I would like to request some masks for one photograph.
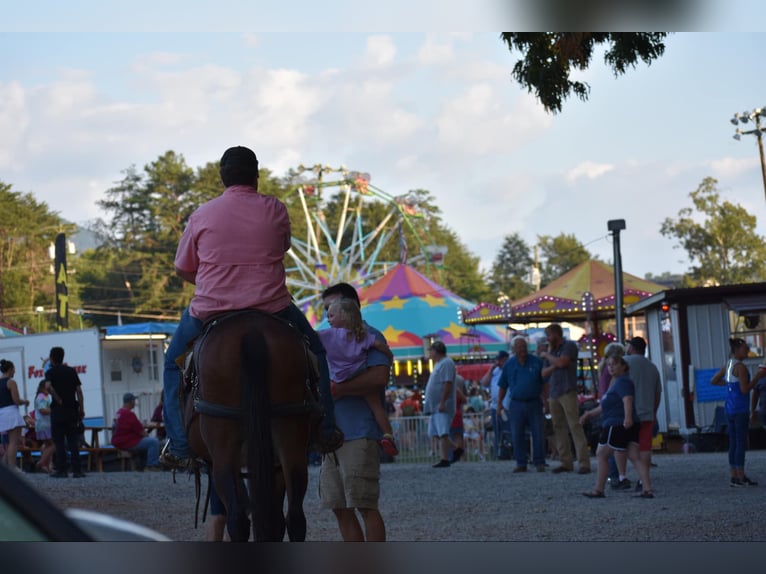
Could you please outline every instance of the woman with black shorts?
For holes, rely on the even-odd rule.
[[[643,489],[636,497],[645,498],[653,498],[648,465],[639,456],[639,421],[634,403],[635,390],[633,381],[628,376],[628,363],[620,356],[612,356],[607,359],[607,367],[613,378],[613,382],[601,399],[599,406],[584,413],[579,420],[582,425],[590,418],[601,415],[602,429],[596,454],[598,465],[595,489],[581,493],[588,498],[605,498],[604,489],[609,471],[608,460],[614,451],[626,452],[628,458],[637,470]]]

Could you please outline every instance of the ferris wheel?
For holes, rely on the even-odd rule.
[[[292,221],[292,245],[285,260],[288,286],[297,304],[312,320],[321,315],[321,293],[327,286],[340,282],[345,282],[360,288],[370,284],[382,276],[394,265],[403,261],[411,264],[423,260],[428,263],[426,255],[431,244],[425,220],[418,210],[417,199],[413,194],[393,196],[370,184],[370,174],[347,170],[345,166],[334,168],[328,165],[317,164],[313,166],[298,165],[298,181],[288,196],[283,199],[290,209]],[[409,248],[418,253],[408,257]],[[408,246],[413,237],[417,245]]]

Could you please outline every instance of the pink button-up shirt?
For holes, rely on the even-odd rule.
[[[180,240],[175,259],[175,265],[178,270],[196,274],[196,290],[190,306],[191,315],[204,321],[216,313],[239,309],[254,308],[273,313],[286,308],[292,300],[285,283],[284,254],[290,247],[290,223],[286,206],[276,198],[259,194],[253,187],[240,185],[227,188],[222,195],[200,206],[192,215]]]

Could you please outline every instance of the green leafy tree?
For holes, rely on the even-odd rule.
[[[763,237],[756,233],[756,217],[741,206],[722,199],[718,187],[718,180],[707,176],[695,191],[689,193],[693,206],[680,209],[677,219],[667,218],[663,221],[660,231],[664,236],[677,239],[679,246],[685,250],[691,263],[690,275],[696,285],[718,284],[722,285],[763,281],[766,276],[766,247]]]
[[[566,234],[562,232],[557,236],[537,236],[541,254],[541,286],[543,287],[552,281],[578,265],[592,258],[591,254],[573,234]]]
[[[649,64],[664,53],[665,46],[663,41],[668,33],[612,33],[590,32],[550,33],[519,33],[503,32],[501,38],[511,51],[523,52],[524,57],[516,62],[512,72],[514,79],[530,92],[534,93],[547,112],[561,112],[563,101],[573,93],[583,101],[587,100],[590,89],[589,84],[569,78],[573,70],[583,70],[588,68],[595,48],[602,44],[608,46],[604,58],[616,76],[624,74],[629,67],[635,67],[639,60]]]
[[[503,295],[513,300],[523,297],[532,291],[532,286],[525,280],[531,271],[534,262],[530,252],[530,248],[517,232],[505,237],[503,244],[495,259],[490,272],[490,287],[497,297]]]
[[[0,206],[3,216],[0,220],[0,321],[19,327],[27,326],[34,331],[38,323],[33,311],[38,305],[50,310],[54,301],[54,279],[50,272],[51,262],[49,254],[49,246],[54,243],[56,235],[61,232],[72,233],[76,226],[64,222],[55,212],[50,211],[46,203],[37,201],[32,194],[14,191],[11,185],[0,181]],[[74,296],[74,291],[70,286],[70,296]]]

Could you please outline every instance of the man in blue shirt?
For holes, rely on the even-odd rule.
[[[526,426],[529,425],[532,438],[532,459],[537,471],[545,472],[545,450],[543,401],[547,399],[547,387],[542,378],[543,363],[537,356],[528,354],[527,341],[521,336],[516,336],[512,341],[513,356],[504,365],[498,384],[499,388],[498,399],[498,419],[505,416],[503,401],[507,393],[510,397],[510,403],[507,414],[511,429],[514,457],[516,461],[515,473],[527,471],[528,451],[526,444]]]
[[[382,403],[385,399],[385,388],[388,382],[391,362],[385,354],[373,348],[367,352],[366,370],[349,380],[334,386],[333,392],[336,423],[345,436],[344,444],[332,454],[324,456],[320,473],[320,498],[322,507],[331,509],[335,515],[343,541],[386,541],[385,525],[378,508],[380,489],[380,441],[382,433],[364,396],[373,390],[379,390]],[[352,300],[361,307],[358,295],[354,287],[346,283],[339,283],[328,288],[322,295],[325,311],[333,301],[343,298]],[[385,342],[383,335],[377,330],[364,323],[368,331],[375,334],[378,339]],[[361,517],[364,529],[357,518],[357,511]]]

